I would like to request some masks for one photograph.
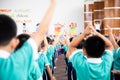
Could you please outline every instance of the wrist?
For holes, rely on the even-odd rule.
[[[88,36],[84,33],[80,34],[84,37]]]
[[[54,0],[50,2],[52,3],[50,4],[56,4],[56,1]]]

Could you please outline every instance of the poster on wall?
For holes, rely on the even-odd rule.
[[[76,35],[77,32],[76,31],[77,23],[73,22],[71,22],[69,26],[70,30],[70,34],[72,35]]]
[[[54,34],[56,35],[60,35],[64,26],[63,24],[58,23],[53,26],[55,26],[54,29]]]

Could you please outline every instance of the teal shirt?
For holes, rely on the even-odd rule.
[[[82,51],[78,51],[80,50],[76,51],[70,56],[69,61],[73,63],[72,64],[76,71],[77,76],[77,80],[110,80],[110,73],[113,57],[112,52],[108,51],[105,51],[105,52],[101,59],[102,59],[102,62],[98,63],[88,62],[86,57],[83,55]]]
[[[59,43],[57,43],[54,48],[56,52],[56,50],[57,50],[59,45],[57,44]]]
[[[33,59],[33,47],[30,43],[30,42],[34,41],[29,39],[29,43],[28,41],[25,42],[21,48],[14,53],[9,56],[8,58],[4,58],[0,57],[0,80],[28,80],[28,76],[30,72]],[[37,47],[36,45],[35,47]]]
[[[29,78],[29,80],[39,80],[37,79],[42,78],[42,72],[41,74],[40,69],[37,62],[35,61],[34,61],[32,66],[31,67]]]
[[[39,51],[39,55],[38,62],[37,60],[40,70],[40,71],[43,77],[43,73],[46,68],[47,65],[49,65],[48,59],[47,58],[45,54],[46,53],[40,52]]]
[[[115,70],[120,70],[120,49],[119,47],[117,51],[115,50],[113,50],[114,56],[114,65],[113,66]]]
[[[66,53],[68,50],[68,45],[67,44],[63,46],[63,47]]]
[[[48,45],[50,46],[48,47],[46,55],[48,60],[50,64],[50,67],[52,67],[52,58],[54,55],[55,51],[53,46],[52,45]]]

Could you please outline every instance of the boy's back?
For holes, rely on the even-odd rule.
[[[89,23],[84,32],[77,37],[70,43],[69,48],[69,52],[67,54],[67,58],[69,58],[69,59],[72,63],[74,68],[75,68],[77,75],[77,80],[110,80],[110,72],[112,64],[113,59],[112,46],[111,42],[106,38],[95,30],[92,25],[93,24]],[[77,51],[76,53],[76,48],[81,41],[82,43],[82,39],[83,41],[85,37],[86,39],[83,46],[83,52]]]
[[[99,59],[95,58],[97,59],[92,58],[88,58],[85,56],[84,56],[82,52],[78,50],[76,50],[70,58],[69,61],[72,62],[74,68],[75,68],[77,75],[77,80],[110,80],[110,72],[112,61],[113,60],[112,57],[112,53],[109,51],[105,51],[104,56],[103,54],[102,58],[97,58]]]

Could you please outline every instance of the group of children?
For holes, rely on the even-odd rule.
[[[0,80],[56,80],[54,76],[53,77],[54,69],[53,71],[54,63],[55,53],[57,50],[59,54],[59,45],[60,44],[55,45],[60,38],[60,36],[55,39],[57,40],[54,41],[47,37],[46,38],[46,33],[54,11],[56,3],[56,0],[51,0],[50,6],[49,7],[45,15],[40,23],[38,31],[30,35],[26,34],[21,34],[16,37],[17,32],[17,28],[16,24],[9,16],[2,14],[0,14]],[[113,78],[116,80],[120,80],[120,50],[119,45],[115,40],[111,29],[109,25],[105,26],[108,28],[109,36],[109,40],[104,36],[95,30],[92,24],[90,22],[84,31],[84,32],[79,35],[75,38],[74,39],[69,36],[66,35],[64,41],[60,43],[61,45],[62,43],[62,49],[63,49],[62,53],[65,53],[66,71],[67,69],[68,76],[68,80],[72,80],[70,75],[72,75],[73,80],[112,80]],[[111,71],[113,75],[112,79],[111,77]],[[111,70],[112,66],[113,64],[113,70]]]
[[[46,58],[46,53],[48,53],[43,51],[45,50],[41,50],[45,47],[40,45],[42,45],[42,43],[46,48],[46,44],[44,44],[43,44],[44,36],[46,33],[48,29],[48,26],[52,17],[52,15],[54,11],[56,3],[56,0],[51,0],[51,2],[47,11],[41,22],[40,27],[40,29],[36,32],[30,35],[31,36],[24,34],[20,35],[17,37],[16,38],[17,31],[17,27],[15,22],[10,17],[3,14],[0,14],[0,80],[43,80],[43,75],[46,68],[49,75],[50,79],[45,79],[48,80],[56,80],[52,74],[50,67],[49,61],[48,63],[48,58]],[[44,43],[46,43],[45,40]],[[41,60],[45,59],[44,60],[44,61]],[[39,51],[41,52],[38,52]]]

